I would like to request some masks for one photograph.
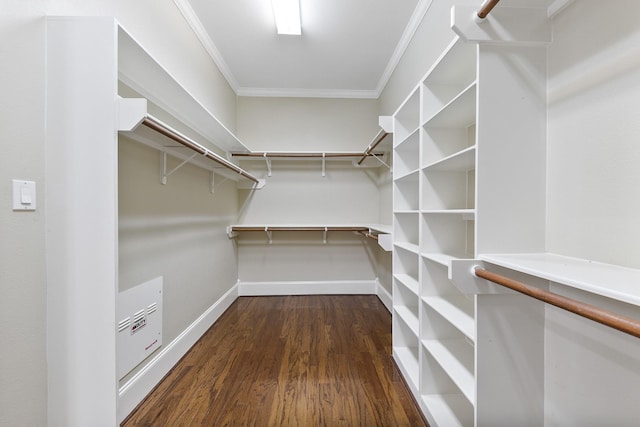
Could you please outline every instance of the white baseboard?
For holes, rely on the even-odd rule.
[[[214,323],[238,297],[238,285],[236,284],[178,336],[147,363],[145,367],[124,384],[119,390],[117,417],[118,423],[122,422],[126,417],[147,395]]]
[[[382,285],[379,281],[380,280],[376,280],[377,284],[377,290],[376,294],[390,313],[392,313],[392,296]]]
[[[247,282],[239,281],[238,286],[238,290],[239,296],[264,296],[287,295],[314,295],[347,294],[372,294],[376,295],[378,286],[377,280],[353,280],[349,281],[296,281],[274,282]]]

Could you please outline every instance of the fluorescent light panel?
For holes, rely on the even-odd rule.
[[[277,31],[278,34],[293,35],[301,35],[301,25],[299,0],[272,0],[272,6],[276,23]]]

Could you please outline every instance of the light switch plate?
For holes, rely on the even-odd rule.
[[[13,179],[13,211],[32,211],[36,210],[36,183],[32,181],[19,180]]]

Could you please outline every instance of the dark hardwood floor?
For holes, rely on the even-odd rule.
[[[137,426],[426,426],[423,419],[391,358],[391,316],[376,296],[318,296],[240,297],[223,315],[122,425],[126,427]]]

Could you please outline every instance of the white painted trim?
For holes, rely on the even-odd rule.
[[[379,281],[379,279],[376,279],[377,286],[377,290],[376,294],[378,297],[382,302],[390,313],[392,313],[392,296],[382,285]]]
[[[362,90],[318,89],[281,88],[262,88],[240,87],[236,92],[238,96],[265,97],[279,97],[302,98],[344,98],[367,99],[376,99],[379,95],[376,90]]]
[[[419,0],[417,5],[385,69],[378,82],[376,89],[366,90],[335,90],[331,89],[269,88],[262,88],[240,87],[237,80],[215,44],[208,34],[204,26],[191,6],[188,0],[173,0],[186,21],[215,63],[237,96],[266,97],[343,98],[368,99],[378,99],[412,39],[423,18],[434,0]]]
[[[119,424],[133,410],[202,336],[238,297],[238,284],[236,284],[228,291],[177,337],[150,360],[145,367],[128,381],[119,389],[117,411],[117,419]]]
[[[191,6],[188,0],[174,0],[174,2],[197,37],[205,49],[211,57],[235,93],[238,94],[239,85],[233,73],[207,32],[204,26]]]
[[[382,75],[379,80],[375,92],[376,94],[375,98],[379,98],[400,61],[425,15],[432,4],[434,0],[420,0],[413,13],[408,24],[405,29]]]
[[[287,295],[320,295],[343,294],[368,294],[377,295],[377,291],[378,285],[377,280],[348,280],[346,281],[295,281],[273,282],[247,282],[239,281],[238,286],[238,292],[239,296],[264,296]]]

